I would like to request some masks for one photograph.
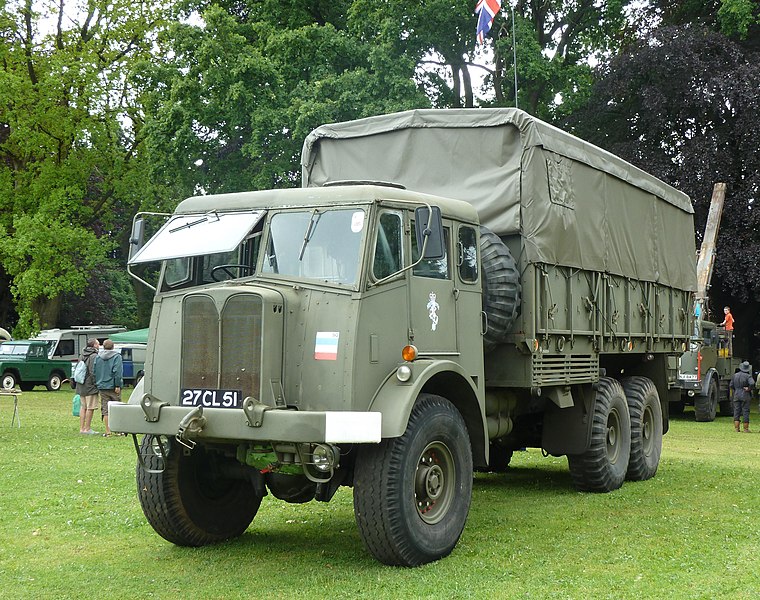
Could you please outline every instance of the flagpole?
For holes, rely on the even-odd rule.
[[[518,93],[517,70],[516,45],[515,21],[514,12],[514,8],[510,2],[511,15],[512,23],[513,47],[513,68],[514,72],[515,108],[518,108]]]

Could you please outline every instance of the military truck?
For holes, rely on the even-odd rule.
[[[452,552],[466,524],[475,470],[505,471],[516,448],[535,447],[555,456],[565,455],[577,490],[609,493],[628,480],[647,480],[657,472],[670,401],[677,389],[678,359],[689,341],[691,296],[695,286],[693,215],[690,198],[620,159],[515,109],[414,111],[319,127],[306,138],[302,158],[304,188],[190,197],[181,202],[156,235],[143,245],[145,220],[135,218],[130,271],[155,260],[162,263],[151,319],[145,375],[126,404],[110,405],[111,429],[132,434],[138,457],[137,490],[145,516],[157,533],[177,545],[201,546],[243,534],[267,493],[288,502],[329,501],[340,486],[353,486],[355,519],[367,550],[383,564],[413,566],[440,559]]]
[[[671,405],[670,410],[675,414],[682,413],[686,405],[694,405],[695,420],[701,422],[713,422],[718,413],[723,416],[733,415],[729,385],[731,378],[738,368],[743,359],[733,356],[729,350],[729,333],[723,328],[710,321],[701,321],[699,328],[701,334],[698,339],[692,341],[690,350],[684,353],[679,360],[679,385],[683,391],[680,399]]]
[[[722,181],[714,185],[702,242],[697,262],[697,289],[695,295],[694,314],[700,316],[695,319],[694,334],[688,349],[679,359],[679,386],[682,391],[681,396],[671,403],[670,411],[675,414],[682,414],[686,405],[694,405],[695,420],[699,422],[713,422],[719,409],[721,415],[730,417],[733,413],[729,385],[731,377],[743,360],[733,355],[732,333],[710,321],[700,319],[706,313],[709,302],[708,292],[712,276],[718,236],[727,186]]]
[[[14,390],[17,386],[23,391],[31,391],[36,385],[45,385],[49,391],[56,391],[61,389],[62,383],[68,378],[71,367],[70,361],[53,360],[48,357],[49,344],[45,341],[39,340],[17,340],[3,342],[0,346],[0,387],[4,390]]]

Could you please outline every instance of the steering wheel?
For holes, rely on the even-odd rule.
[[[219,282],[223,281],[226,279],[233,279],[253,273],[253,269],[250,265],[240,264],[223,264],[213,267],[210,274],[213,280]],[[224,279],[219,276],[219,273],[224,273],[228,277]],[[233,273],[233,269],[238,269],[238,274]]]

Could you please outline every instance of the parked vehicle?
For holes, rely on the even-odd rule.
[[[16,340],[3,342],[0,346],[0,387],[5,390],[12,390],[18,386],[22,391],[30,391],[37,385],[45,385],[48,390],[53,391],[59,390],[62,384],[69,376],[71,365],[70,361],[53,360],[48,357],[49,344],[43,340]]]
[[[116,343],[113,348],[121,353],[123,366],[123,377],[125,385],[135,385],[144,376],[144,372],[147,349],[147,345],[138,343]]]
[[[731,378],[743,360],[733,355],[732,332],[709,321],[696,318],[693,338],[688,349],[679,359],[679,386],[683,392],[671,400],[670,411],[675,414],[682,414],[686,405],[694,405],[695,420],[699,422],[713,422],[718,412],[725,417],[733,415],[729,385]],[[712,276],[718,233],[724,206],[726,183],[717,183],[714,187],[701,247],[697,262],[697,289],[695,295],[695,314],[707,313],[709,287]]]
[[[155,531],[174,544],[198,546],[238,536],[249,526],[267,492],[287,502],[329,501],[340,486],[353,486],[355,518],[365,546],[381,563],[414,566],[449,555],[463,531],[470,506],[473,470],[505,471],[516,448],[535,447],[555,456],[565,455],[576,489],[603,493],[655,475],[668,422],[668,401],[678,397],[678,360],[692,334],[691,297],[695,287],[693,209],[687,196],[616,157],[515,109],[473,110],[421,110],[320,127],[306,138],[302,159],[304,188],[191,197],[183,202],[155,236],[142,245],[143,219],[135,219],[130,270],[141,263],[163,261],[150,324],[151,340],[145,375],[126,404],[111,404],[110,425],[116,431],[145,435],[138,449],[137,488],[144,514]]]
[[[77,360],[86,346],[88,339],[95,338],[102,342],[114,333],[126,331],[125,326],[113,325],[90,325],[88,326],[76,326],[64,329],[57,328],[44,330],[31,339],[38,340],[44,340],[48,342],[48,355],[50,359],[71,360]]]
[[[695,421],[706,422],[714,421],[718,413],[723,416],[732,416],[733,412],[729,386],[731,378],[743,360],[730,354],[728,340],[728,331],[712,322],[702,321],[700,325],[701,334],[700,338],[692,341],[692,347],[682,355],[679,361],[679,384],[682,390],[681,398],[672,403],[670,409],[675,414],[682,413],[686,405],[694,405]]]

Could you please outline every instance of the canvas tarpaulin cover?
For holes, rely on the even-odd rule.
[[[344,180],[384,181],[403,184],[407,189],[467,201],[477,209],[482,223],[501,236],[521,235],[523,260],[605,272],[688,290],[696,289],[696,267],[692,205],[687,195],[617,157],[516,109],[417,110],[321,126],[306,137],[302,154],[303,187],[313,187]]]

